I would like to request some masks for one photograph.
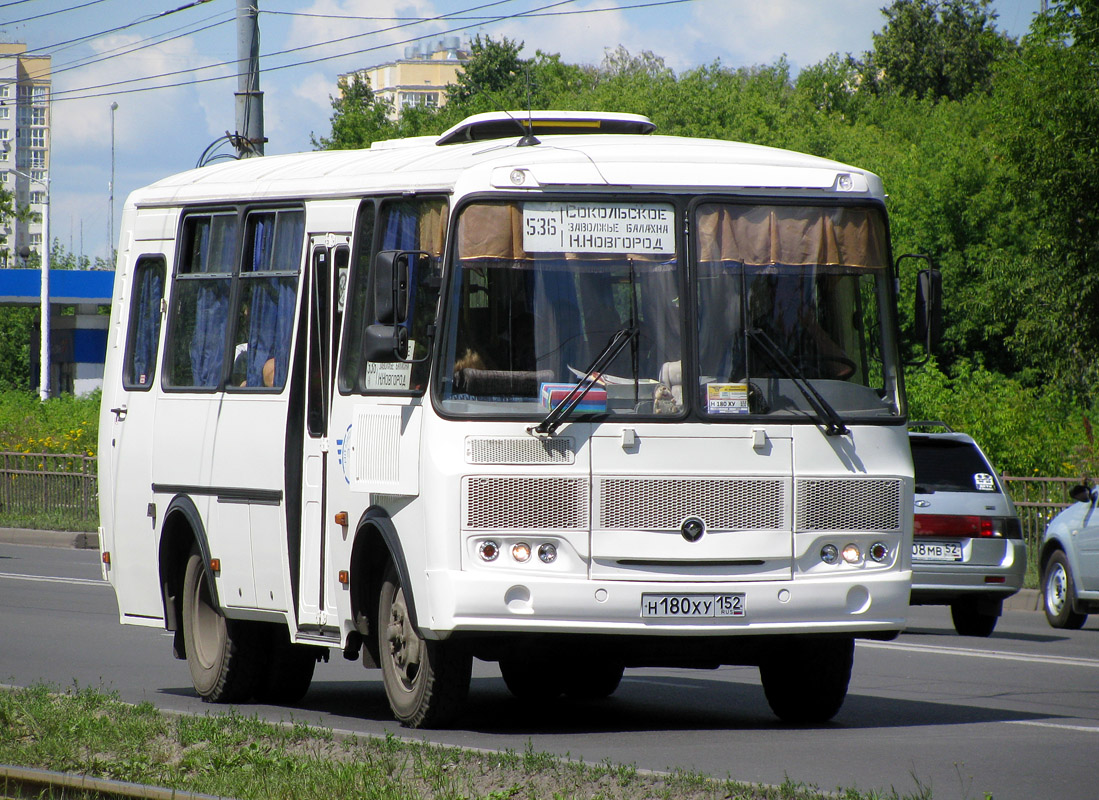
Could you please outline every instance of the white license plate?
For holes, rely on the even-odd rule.
[[[645,618],[695,618],[742,617],[746,615],[745,595],[741,593],[724,594],[643,594],[641,601],[641,616]]]
[[[914,543],[912,547],[913,559],[923,561],[961,561],[963,557],[961,543]]]

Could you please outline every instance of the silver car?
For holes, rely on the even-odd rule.
[[[1044,609],[1048,621],[1054,628],[1079,629],[1085,623],[1088,613],[1099,612],[1099,494],[1099,488],[1081,485],[1073,488],[1069,493],[1075,503],[1062,511],[1049,524],[1043,538],[1040,556],[1041,583]]]
[[[955,630],[962,635],[987,637],[992,633],[1001,614],[1003,601],[1022,588],[1026,567],[1026,547],[1015,506],[999,480],[995,470],[971,436],[951,431],[941,423],[912,423],[910,428],[944,427],[948,433],[926,433],[911,430],[909,436],[915,471],[914,535],[912,557],[913,577],[911,605],[950,605]]]

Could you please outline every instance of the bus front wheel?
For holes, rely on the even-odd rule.
[[[245,702],[252,696],[259,672],[259,655],[254,626],[225,618],[214,603],[204,562],[198,550],[194,549],[190,553],[185,569],[183,589],[183,619],[186,656],[194,687],[204,701],[219,703]]]
[[[831,720],[839,710],[846,697],[853,661],[854,641],[852,637],[829,638],[811,638],[794,639],[777,647],[760,666],[761,679],[767,700],[773,712],[784,722],[796,724],[820,724]]]
[[[394,566],[389,563],[382,582],[378,608],[378,637],[380,662],[385,690],[393,714],[402,725],[412,728],[444,726],[458,715],[467,696],[471,678],[472,656],[451,642],[428,640],[421,637],[413,624],[409,610],[409,598]]]

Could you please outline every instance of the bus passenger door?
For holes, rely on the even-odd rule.
[[[329,592],[336,579],[328,567],[331,555],[327,537],[341,535],[342,529],[333,522],[327,506],[327,478],[330,459],[335,457],[329,435],[330,410],[337,341],[342,315],[342,287],[346,284],[350,236],[330,234],[311,237],[307,307],[302,311],[307,323],[303,458],[301,546],[299,564],[299,590],[298,617],[299,629],[322,634],[339,632],[335,606]]]
[[[105,381],[103,400],[104,412],[111,424],[110,450],[100,455],[111,460],[110,516],[104,515],[104,550],[111,552],[110,577],[116,591],[120,613],[127,621],[155,625],[163,618],[163,606],[159,584],[157,545],[159,526],[149,479],[152,461],[157,367],[166,277],[166,258],[158,253],[138,256],[128,288],[130,299],[126,329],[115,346],[123,349],[121,375],[111,371]]]

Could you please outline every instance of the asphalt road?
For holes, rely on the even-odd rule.
[[[390,720],[379,673],[333,655],[331,663],[319,665],[311,690],[297,708],[249,707],[249,713],[370,734],[393,733],[447,744],[556,753],[595,762],[607,760],[654,770],[686,769],[749,782],[780,783],[787,778],[824,789],[851,788],[913,794],[929,787],[935,798],[1047,798],[1093,800],[1099,795],[1099,616],[1090,617],[1083,631],[1050,629],[1041,613],[1007,610],[991,639],[961,638],[954,633],[947,608],[913,608],[909,630],[894,643],[859,643],[848,700],[831,725],[795,729],[779,724],[768,709],[755,669],[730,667],[715,671],[629,670],[619,690],[610,700],[588,704],[562,702],[535,710],[510,697],[494,665],[476,662],[468,710],[459,729],[411,734]],[[165,709],[204,713],[213,709],[194,694],[185,662],[172,659],[170,638],[161,630],[120,626],[112,590],[100,580],[97,551],[0,544],[0,683],[23,686],[43,681],[60,687],[89,686],[112,689],[127,701],[148,700]]]

